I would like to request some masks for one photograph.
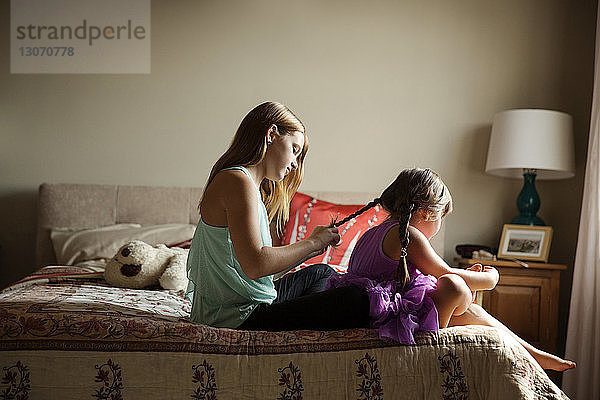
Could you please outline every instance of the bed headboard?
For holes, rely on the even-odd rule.
[[[88,228],[121,223],[137,223],[144,225],[175,223],[187,223],[196,224],[199,219],[197,205],[203,188],[164,187],[115,185],[79,184],[51,184],[45,183],[39,186],[39,209],[36,248],[36,265],[40,267],[56,263],[56,258],[50,238],[50,230],[54,228]],[[323,192],[301,191],[322,200],[343,204],[366,204],[379,194],[360,192]],[[444,227],[432,241],[433,246],[439,254],[443,255]]]

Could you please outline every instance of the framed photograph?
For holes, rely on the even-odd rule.
[[[505,224],[503,229],[498,251],[498,258],[514,258],[522,260],[540,261],[547,262],[553,231],[552,227],[548,226],[537,226],[521,225]]]

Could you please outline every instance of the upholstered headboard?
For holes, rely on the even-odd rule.
[[[187,223],[196,224],[199,219],[197,205],[203,188],[161,187],[114,185],[76,184],[53,184],[43,183],[39,189],[39,210],[36,246],[36,263],[38,267],[56,263],[56,258],[50,238],[50,231],[54,228],[88,228],[123,223],[137,223],[144,225],[175,223]],[[375,198],[379,194],[360,192],[320,192],[302,191],[321,200],[343,204],[364,204]],[[431,241],[438,254],[443,255],[443,238],[444,234],[443,230]]]

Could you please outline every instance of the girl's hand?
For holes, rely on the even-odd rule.
[[[336,245],[341,239],[337,228],[320,225],[316,226],[310,235],[307,239],[312,241],[315,245],[315,249],[309,258],[320,254],[324,253],[327,248],[331,245]]]
[[[478,263],[470,266],[465,270],[480,272],[487,274],[488,281],[489,283],[487,289],[494,289],[498,282],[499,278],[499,274],[497,270],[493,267],[489,266],[484,266]]]
[[[478,272],[482,272],[483,268],[482,264],[477,263],[472,265],[467,268],[466,269],[466,270]],[[476,296],[477,291],[471,291],[472,293],[472,303],[475,303],[477,294]]]
[[[493,289],[497,284],[499,280],[499,274],[497,270],[493,267],[489,266],[483,266],[483,272],[487,274],[489,274],[491,286],[489,289]]]
[[[480,272],[484,269],[483,268],[482,264],[478,263],[472,265],[465,269],[468,270],[473,271]]]

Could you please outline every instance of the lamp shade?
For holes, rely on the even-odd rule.
[[[574,146],[572,123],[572,117],[568,114],[556,111],[537,109],[516,109],[497,113],[494,117],[485,170],[489,174],[512,178],[522,178],[524,169],[534,169],[538,179],[560,179],[572,177],[575,173]]]

